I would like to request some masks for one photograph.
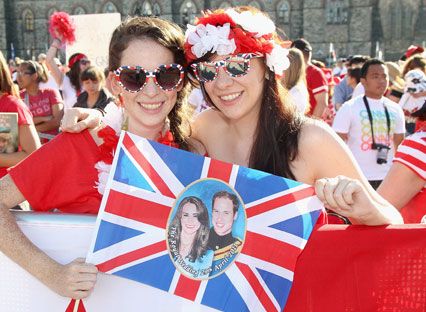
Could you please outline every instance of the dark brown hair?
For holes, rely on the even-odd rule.
[[[239,203],[238,199],[236,195],[228,192],[226,191],[219,191],[214,194],[212,200],[212,209],[214,208],[214,204],[216,199],[219,198],[225,198],[231,200],[233,205],[233,210],[234,216],[238,211]]]
[[[422,57],[422,55],[414,55],[407,60],[403,68],[402,74],[403,78],[410,70],[417,69],[421,69],[425,74],[426,72],[426,58]]]
[[[24,61],[19,65],[25,67],[27,71],[31,73],[32,74],[37,74],[37,83],[44,82],[45,84],[48,80],[47,69],[37,62],[30,60],[28,61]]]
[[[181,65],[185,68],[186,64],[183,47],[184,43],[184,35],[181,29],[177,25],[172,22],[153,17],[132,17],[122,22],[113,33],[109,48],[109,71],[115,71],[121,64],[121,59],[123,51],[127,48],[132,40],[136,40],[150,39],[165,47],[173,53],[174,57],[174,62]],[[182,90],[178,92],[176,103],[168,116],[170,123],[170,130],[172,133],[175,141],[181,149],[189,150],[187,139],[190,133],[189,118],[190,115],[186,101],[189,90],[189,85],[186,76],[182,84],[183,84]]]
[[[101,68],[94,66],[90,66],[84,70],[81,74],[80,76],[80,80],[83,82],[84,81],[90,80],[98,82],[103,86],[105,85],[105,76],[104,72]]]
[[[197,218],[200,223],[200,228],[197,230],[195,239],[194,239],[191,250],[187,257],[191,262],[194,262],[205,254],[207,250],[207,246],[209,235],[210,228],[209,217],[207,209],[203,202],[197,197],[193,196],[189,196],[184,198],[179,204],[177,211],[170,225],[170,228],[168,236],[169,244],[174,240],[177,251],[179,251],[182,228],[181,220],[183,212],[183,206],[188,203],[194,204],[196,208],[197,214]]]
[[[19,93],[18,88],[14,85],[10,72],[8,65],[1,51],[0,52],[0,92],[6,93],[15,96],[19,98]]]
[[[80,76],[81,72],[80,67],[80,61],[78,61],[74,63],[70,69],[66,74],[69,78],[71,83],[75,90],[79,92],[81,89],[81,85]],[[73,58],[79,54],[82,54],[80,53],[75,53],[69,57],[68,62]]]
[[[294,105],[287,103],[287,92],[281,84],[275,77],[275,73],[266,66],[266,75],[270,78],[265,78],[263,86],[263,96],[254,140],[249,159],[249,167],[291,179],[296,179],[290,167],[290,163],[297,157],[298,151],[298,138],[305,118],[294,109]],[[200,87],[208,104],[217,108],[211,100],[206,91],[203,82]],[[262,11],[250,7],[238,7],[233,9],[239,12],[249,10],[256,14]],[[213,54],[209,53],[194,62],[207,61]]]

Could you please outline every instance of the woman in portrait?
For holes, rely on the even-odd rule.
[[[208,276],[211,271],[207,270],[211,267],[213,255],[213,250],[207,250],[207,246],[210,228],[208,211],[204,203],[198,197],[192,196],[188,196],[183,199],[178,206],[177,211],[169,227],[168,238],[169,247],[174,261],[182,267],[186,273],[196,278]]]

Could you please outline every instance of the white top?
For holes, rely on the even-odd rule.
[[[352,94],[352,98],[356,98],[357,97],[365,94],[365,89],[361,82],[359,83],[358,83],[354,90]]]
[[[303,83],[298,83],[288,91],[296,107],[299,112],[304,113],[308,110],[309,102],[309,94],[306,85]]]
[[[375,143],[384,144],[391,147],[388,156],[386,164],[377,164],[377,150],[371,150],[372,140],[371,128],[367,110],[363,100],[363,96],[360,96],[344,103],[336,115],[333,124],[333,128],[336,132],[348,135],[347,143],[362,171],[368,180],[382,180],[387,173],[391,165],[394,153],[393,140],[393,134],[405,134],[405,126],[404,115],[400,106],[387,98],[383,97],[380,100],[368,98],[368,102],[373,118]],[[384,105],[387,107],[390,117],[391,122],[390,133],[390,139],[387,135],[387,124]]]
[[[48,74],[48,81],[46,82],[40,82],[39,84],[39,88],[42,89],[52,89],[59,90],[59,87],[55,80],[51,74]]]
[[[102,120],[103,123],[108,126],[115,130],[116,133],[120,133],[123,124],[124,116],[124,109],[121,107],[117,106],[115,102],[110,102],[105,108],[105,114]]]
[[[75,89],[71,83],[70,78],[66,75],[65,74],[61,85],[59,89],[62,91],[62,95],[64,100],[64,109],[71,108],[72,108],[77,101],[77,93]]]

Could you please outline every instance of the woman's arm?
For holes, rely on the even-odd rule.
[[[299,148],[300,156],[303,160],[299,165],[298,172],[308,172],[312,175],[308,175],[300,174],[304,177],[300,181],[310,184],[315,184],[317,195],[327,207],[346,217],[350,218],[353,223],[370,225],[393,224],[403,223],[402,218],[398,211],[378,194],[369,184],[367,180],[364,176],[347,146],[326,124],[319,122],[311,122],[305,125],[300,138]],[[304,167],[300,166],[302,163]]]
[[[59,39],[54,39],[46,55],[46,64],[52,76],[55,80],[58,86],[61,87],[63,81],[64,75],[58,67],[55,62],[54,59],[56,56],[57,51],[59,50],[62,43]]]
[[[7,154],[6,153],[0,154],[0,167],[10,167],[15,165],[41,146],[40,142],[39,137],[35,128],[33,125],[19,125],[19,143],[21,147],[21,151],[13,153]]]
[[[398,162],[394,162],[387,175],[379,187],[377,191],[381,196],[387,200],[399,210],[400,210],[417,194],[422,190],[426,182],[426,181],[413,171],[406,166]],[[397,192],[396,190],[397,185]]]
[[[93,288],[96,281],[97,269],[94,265],[84,263],[84,259],[77,259],[69,264],[65,265],[61,265],[52,259],[39,249],[25,236],[17,225],[16,221],[9,208],[16,206],[25,199],[9,175],[7,175],[0,180],[0,251],[11,259],[54,291],[63,296],[79,299],[87,297]]]
[[[64,113],[63,104],[61,103],[57,103],[59,104],[52,105],[52,118],[49,120],[36,125],[36,127],[37,131],[42,132],[48,131],[51,130],[58,129],[60,125],[60,123]]]

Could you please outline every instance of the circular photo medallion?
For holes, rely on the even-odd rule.
[[[167,226],[167,243],[170,256],[177,270],[191,279],[204,280],[214,277],[222,273],[233,263],[240,252],[244,243],[246,228],[246,217],[244,204],[239,195],[231,186],[220,180],[208,178],[191,183],[178,197],[172,209]]]

